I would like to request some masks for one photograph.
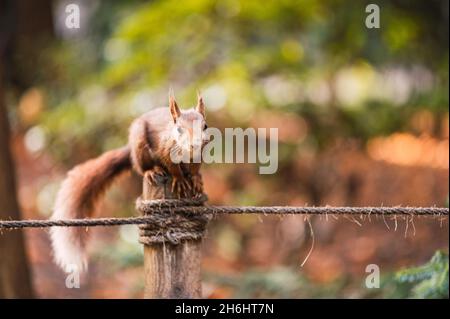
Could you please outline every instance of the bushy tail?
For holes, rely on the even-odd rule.
[[[97,158],[88,161],[75,167],[69,172],[60,189],[57,195],[51,220],[63,219],[84,218],[91,216],[100,197],[118,175],[131,167],[129,146],[125,146],[105,153]],[[65,271],[69,271],[69,267],[77,266],[80,271],[86,270],[87,266],[87,260],[85,248],[87,234],[85,228],[81,227],[53,227],[50,232],[55,261]]]

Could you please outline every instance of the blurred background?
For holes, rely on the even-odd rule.
[[[279,1],[239,0],[130,1],[0,0],[0,219],[49,218],[59,185],[70,167],[126,143],[128,127],[132,119],[154,107],[166,105],[168,88],[173,87],[180,105],[185,108],[195,105],[196,90],[201,89],[206,103],[209,127],[275,127],[279,129],[279,169],[275,175],[259,175],[257,164],[212,164],[203,166],[204,185],[211,204],[252,205],[448,206],[449,160],[448,56],[449,1],[394,0],[390,1],[288,0]],[[448,219],[358,219],[311,217],[313,235],[303,217],[223,216],[212,221],[203,247],[203,292],[205,297],[362,298],[448,297]],[[81,289],[66,289],[64,275],[53,263],[47,230],[36,229],[3,233],[0,238],[0,296],[32,296],[42,298],[141,298],[143,290],[143,254],[135,226],[89,229],[92,236],[90,271],[81,281]],[[133,174],[124,177],[108,192],[98,216],[135,216],[134,202],[141,190],[141,179]],[[366,265],[378,264],[381,271],[381,289],[365,289]],[[373,1],[380,7],[380,29],[366,29],[366,6]],[[80,6],[80,29],[66,28],[66,6],[72,2]],[[300,267],[311,248],[314,234],[314,249],[304,266]]]

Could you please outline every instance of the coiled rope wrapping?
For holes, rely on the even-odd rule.
[[[139,233],[140,235],[139,242],[143,244],[168,243],[176,245],[186,240],[196,240],[201,239],[204,235],[208,221],[212,218],[212,214],[198,214],[175,210],[178,208],[194,208],[202,206],[208,200],[205,194],[192,199],[175,199],[153,200],[145,200],[139,197],[136,202],[136,209],[143,215],[148,218],[148,223],[139,225]]]

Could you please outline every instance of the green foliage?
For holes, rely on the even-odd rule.
[[[298,269],[283,267],[275,268],[271,270],[252,270],[244,272],[237,276],[228,276],[213,274],[207,274],[206,281],[233,288],[233,297],[242,298],[350,298],[449,298],[449,255],[441,251],[437,251],[429,262],[421,266],[410,268],[387,274],[381,279],[381,289],[370,289],[352,284],[350,278],[345,276],[327,284],[319,284],[310,280]]]
[[[441,251],[437,251],[430,261],[422,266],[405,269],[396,273],[396,280],[401,284],[406,283],[412,286],[408,297],[415,298],[449,298],[449,255]]]
[[[323,146],[341,135],[363,139],[405,128],[413,113],[424,108],[441,115],[447,112],[448,98],[448,42],[445,32],[436,32],[445,27],[440,16],[443,4],[440,0],[427,3],[420,1],[380,1],[382,28],[368,30],[364,25],[366,1],[357,2],[310,0],[259,1],[255,0],[186,0],[181,3],[175,0],[145,2],[129,1],[101,1],[89,26],[89,32],[81,39],[63,41],[49,50],[50,71],[41,85],[49,92],[50,108],[43,113],[40,119],[50,139],[50,149],[64,162],[70,164],[74,154],[96,153],[124,142],[125,129],[132,118],[153,107],[165,104],[169,86],[174,87],[181,106],[193,104],[196,89],[201,89],[208,95],[223,95],[223,103],[219,105],[207,98],[212,123],[216,117],[229,126],[247,126],[259,110],[295,112],[307,120],[309,129],[308,144]],[[423,91],[412,76],[417,68],[431,73],[434,78],[432,87]],[[385,81],[385,70],[393,70],[393,77],[386,87],[380,87]],[[63,151],[65,145],[72,145],[71,154]]]
[[[258,270],[256,269],[245,272],[238,276],[227,276],[223,275],[219,276],[215,274],[207,274],[206,280],[221,285],[232,287],[234,292],[232,297],[241,298],[269,298],[273,297],[286,298],[298,296],[302,288],[306,283],[305,279],[292,269],[279,267],[271,270]]]
[[[239,275],[234,276],[218,275],[214,273],[206,274],[205,280],[214,284],[233,288],[233,298],[333,298],[340,297],[345,287],[348,283],[345,277],[325,285],[315,283],[307,278],[298,268],[284,267],[276,267],[272,269],[254,269],[240,273]]]
[[[97,260],[102,264],[108,264],[109,271],[116,271],[123,268],[130,267],[137,267],[143,265],[143,249],[141,244],[139,244],[137,230],[133,227],[122,226],[119,231],[120,237],[115,241],[113,245],[109,244],[104,244],[98,247],[94,255]]]

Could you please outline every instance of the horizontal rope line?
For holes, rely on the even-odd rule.
[[[448,217],[449,212],[449,208],[429,207],[300,207],[278,206],[265,207],[251,206],[200,206],[196,207],[156,208],[151,208],[149,213],[173,213],[196,214],[211,214],[215,215],[224,214],[243,214],[286,215],[366,215],[395,215],[444,217]],[[141,217],[115,218],[70,219],[66,220],[6,220],[0,221],[0,229],[31,228],[40,228],[57,226],[62,227],[80,227],[103,226],[132,225],[145,224],[154,222],[153,216],[143,216]]]

